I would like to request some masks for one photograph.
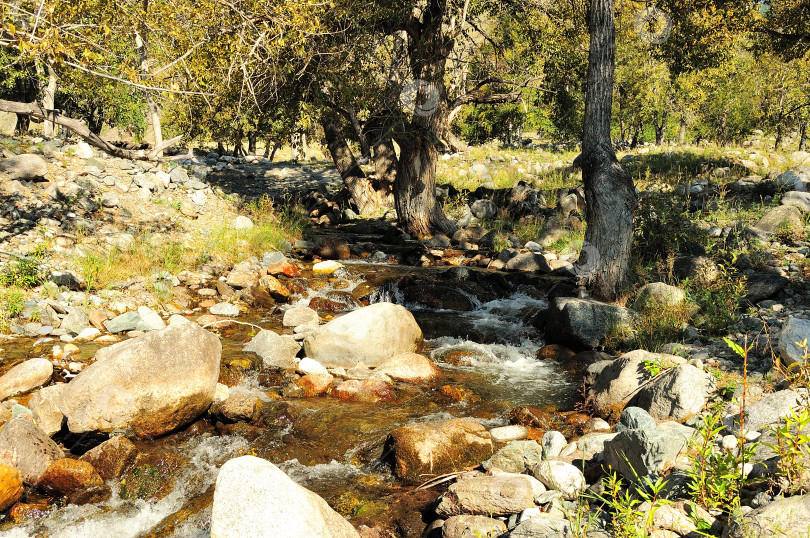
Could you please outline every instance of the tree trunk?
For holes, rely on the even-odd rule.
[[[807,122],[801,123],[800,131],[799,150],[805,150],[807,141],[807,129],[808,125]]]
[[[275,155],[277,151],[280,147],[280,143],[275,142],[273,146],[272,151],[269,156],[269,162],[273,162]]]
[[[150,152],[139,150],[132,151],[119,148],[107,142],[89,130],[85,122],[59,114],[49,114],[37,102],[28,103],[0,100],[0,111],[15,113],[20,117],[20,115],[31,116],[43,120],[50,116],[56,124],[66,127],[92,145],[114,156],[129,159],[142,159],[156,160],[156,153],[182,140],[182,135],[163,142],[162,146],[157,146]]]
[[[221,156],[226,154],[226,150],[222,141],[222,139],[217,139],[217,153]]]
[[[687,124],[685,115],[682,115],[680,121],[679,127],[678,142],[679,145],[683,145],[685,142],[686,132],[687,128]]]
[[[329,151],[345,185],[361,215],[368,215],[376,211],[379,206],[379,199],[372,185],[356,161],[344,137],[333,118],[322,118],[322,124]]]
[[[378,191],[381,203],[386,206],[393,206],[393,196],[397,165],[397,159],[395,149],[391,138],[381,138],[374,144],[373,151],[373,161],[375,169],[375,175],[378,185],[376,190]]]
[[[632,148],[636,148],[638,146],[639,142],[640,135],[643,127],[643,124],[637,124],[635,128],[631,142],[631,146]]]
[[[301,132],[301,151],[303,159],[305,162],[309,160],[309,151],[306,132]]]
[[[15,133],[19,135],[25,135],[28,133],[30,125],[30,117],[26,114],[21,114],[17,113],[17,121],[15,129]]]
[[[660,124],[656,123],[655,125],[656,143],[655,141],[656,146],[660,146],[663,144],[666,131],[667,120],[669,115],[665,112],[662,114]]]
[[[291,160],[298,163],[300,152],[301,132],[297,130],[294,130],[291,136]]]
[[[589,13],[590,49],[586,91],[586,100],[581,155],[575,160],[582,169],[585,188],[587,229],[578,268],[594,297],[606,300],[616,300],[627,283],[633,235],[633,215],[636,204],[636,196],[632,179],[617,160],[610,138],[610,128],[615,60],[614,0],[592,0]]]
[[[247,134],[248,142],[248,153],[251,155],[256,155],[257,151],[257,135],[256,131],[252,131]]]
[[[96,105],[91,112],[88,122],[89,128],[92,133],[100,137],[103,127],[103,117],[100,108]]]
[[[355,110],[352,106],[346,107],[347,116],[358,139],[361,152],[361,157],[365,159],[371,159],[371,149],[368,140]]]
[[[163,144],[162,128],[159,113],[159,108],[154,98],[152,90],[144,90],[148,113],[149,122],[152,128],[154,141],[154,148],[160,148]],[[144,81],[148,82],[149,74],[149,61],[147,37],[148,29],[144,23],[140,31],[136,27],[135,32],[135,41],[140,57],[140,66],[141,76]],[[149,0],[143,0],[143,15],[145,20],[149,7]],[[157,157],[163,157],[163,151],[155,151]]]
[[[777,126],[777,131],[775,139],[774,148],[774,150],[778,150],[781,145],[783,136],[783,126],[781,120],[780,121]]]
[[[43,107],[49,114],[55,114],[55,96],[57,88],[57,77],[51,65],[47,64],[46,68],[48,77],[48,82],[43,91]],[[48,138],[54,137],[56,133],[56,124],[50,119],[46,119],[43,123],[43,135]]]

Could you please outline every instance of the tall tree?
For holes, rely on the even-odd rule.
[[[589,16],[590,44],[581,153],[575,160],[575,164],[582,168],[586,197],[586,223],[585,247],[579,264],[586,272],[587,284],[594,297],[609,300],[616,299],[626,285],[629,268],[633,229],[633,216],[636,205],[636,196],[632,179],[617,160],[610,136],[614,70],[615,66],[615,29],[613,0],[591,0]]]

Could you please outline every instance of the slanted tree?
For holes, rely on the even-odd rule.
[[[585,246],[580,256],[579,266],[586,277],[588,287],[594,297],[613,301],[620,295],[627,283],[633,234],[633,217],[636,204],[635,190],[631,177],[617,160],[611,140],[611,117],[615,60],[614,0],[591,0],[589,17],[590,45],[581,154],[575,159],[575,165],[582,168],[586,199],[586,223]]]

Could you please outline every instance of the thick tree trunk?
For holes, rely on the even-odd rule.
[[[371,159],[371,148],[363,128],[355,110],[352,106],[346,107],[347,116],[358,139],[361,152],[361,157],[365,159]]]
[[[26,114],[21,114],[17,113],[17,121],[15,129],[15,133],[19,135],[25,135],[28,133],[30,125],[30,117]]]
[[[43,108],[50,113],[55,109],[55,98],[57,87],[57,77],[55,72],[50,64],[46,66],[48,78],[48,82],[43,91]],[[50,138],[56,135],[56,124],[48,118],[43,123],[43,136]]]
[[[615,52],[614,0],[592,0],[589,13],[590,45],[582,151],[576,162],[582,168],[585,188],[587,229],[578,268],[594,297],[613,301],[619,296],[627,282],[633,234],[633,214],[637,202],[632,179],[617,160],[610,138],[610,130]]]
[[[280,143],[274,143],[272,150],[272,151],[269,156],[269,162],[273,162],[276,153],[281,146]]]
[[[294,162],[298,162],[300,157],[301,135],[300,131],[294,130],[291,136],[291,160]]]
[[[636,148],[638,146],[639,142],[640,135],[643,127],[643,124],[637,124],[635,128],[631,142],[631,146],[632,148]]]
[[[391,138],[381,138],[374,144],[373,153],[373,162],[375,169],[375,176],[378,184],[377,189],[382,204],[389,207],[393,205],[393,196],[397,165],[398,163],[393,142]]]
[[[155,148],[162,147],[163,142],[162,129],[158,105],[154,98],[153,92],[149,90],[144,90],[147,108],[149,122],[152,128]],[[135,30],[135,42],[139,53],[141,77],[148,82],[149,72],[149,60],[147,38],[148,27],[141,27],[141,31]],[[149,6],[149,0],[143,0],[143,10],[145,19]],[[157,157],[163,157],[162,150],[155,153]]]
[[[48,114],[38,103],[22,103],[11,101],[0,100],[0,111],[8,112],[30,116],[43,120],[50,116],[53,121],[58,125],[64,126],[82,138],[90,144],[106,152],[111,155],[127,159],[144,160],[156,160],[157,151],[161,151],[182,140],[182,135],[163,142],[162,146],[157,146],[148,152],[142,150],[132,151],[119,148],[109,143],[90,131],[83,121],[58,114]]]
[[[379,206],[379,198],[372,185],[358,164],[336,122],[331,118],[323,118],[322,124],[330,153],[342,179],[361,215],[368,215],[375,212]]]
[[[686,133],[687,125],[686,118],[685,116],[681,116],[679,127],[678,142],[679,145],[683,145],[685,142]]]
[[[655,124],[655,128],[656,140],[655,142],[656,146],[660,146],[663,144],[666,131],[667,119],[667,115],[665,112],[662,116],[660,124]]]
[[[782,142],[783,134],[783,127],[781,122],[781,120],[777,126],[777,129],[774,146],[774,150],[779,150],[780,147]]]

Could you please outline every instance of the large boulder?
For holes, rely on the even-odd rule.
[[[661,472],[673,466],[677,458],[687,447],[688,438],[676,430],[650,429],[633,429],[623,431],[604,444],[604,460],[614,470],[626,478],[633,481],[648,476],[656,476]]]
[[[411,313],[403,307],[389,303],[377,303],[351,312],[335,319],[308,334],[304,341],[304,348],[307,356],[316,360],[327,367],[352,367],[359,361],[370,367],[375,367],[392,357],[402,353],[417,352],[422,344],[422,332]]]
[[[546,317],[546,335],[549,340],[569,347],[593,349],[601,345],[608,336],[632,331],[633,312],[625,308],[588,299],[580,299],[565,297],[559,297],[554,299]]]
[[[668,370],[639,392],[635,404],[649,412],[652,417],[658,420],[662,420],[668,417],[681,421],[688,419],[700,412],[705,404],[707,396],[711,389],[711,377],[700,369],[692,365],[684,364]]]
[[[638,391],[641,386],[653,376],[644,366],[650,361],[659,360],[659,355],[642,350],[636,350],[630,352],[606,365],[597,376],[589,394],[597,413],[603,417],[618,416],[626,405]]]
[[[299,344],[293,339],[283,337],[272,331],[262,329],[243,347],[243,351],[257,354],[262,360],[264,367],[277,367],[287,369],[292,369],[296,367],[298,363],[297,355],[301,348]]]
[[[742,519],[732,521],[726,528],[722,534],[723,538],[761,538],[777,536],[793,537],[806,536],[810,525],[810,494],[777,499],[761,507],[746,513]]]
[[[807,339],[807,345],[810,346],[810,320],[803,319],[790,316],[783,325],[778,342],[778,346],[782,365],[789,366],[796,363],[804,363],[803,350],[799,345]]]
[[[22,417],[10,419],[0,430],[0,464],[4,464],[19,470],[24,481],[33,486],[40,477],[53,462],[64,457],[64,453],[49,436],[30,421]]]
[[[469,419],[454,419],[449,421],[420,423],[403,426],[394,430],[387,441],[385,453],[389,455],[392,461],[395,474],[403,480],[420,484],[426,477],[453,472],[477,465],[491,456],[493,452],[493,445],[489,432],[481,425]]]
[[[802,225],[801,211],[797,207],[790,205],[783,205],[769,209],[761,219],[754,225],[754,230],[759,233],[766,236],[776,232],[781,226],[786,225],[793,229],[801,229]]]
[[[442,496],[436,510],[437,514],[443,517],[465,514],[497,516],[502,516],[521,512],[525,509],[535,506],[534,497],[546,491],[545,486],[534,478],[524,474],[494,474],[460,479],[449,487],[447,492]]]
[[[465,515],[453,516],[447,519],[442,526],[442,538],[496,538],[502,536],[507,530],[506,524],[502,521],[488,516],[478,515]]]
[[[5,399],[12,395],[29,391],[42,385],[49,381],[53,373],[53,366],[47,359],[41,358],[35,358],[23,362],[10,369],[7,373],[0,378],[0,401]]]
[[[781,419],[789,415],[791,410],[798,409],[803,400],[800,394],[792,390],[783,390],[767,394],[752,404],[746,406],[744,425],[747,432],[757,432],[770,425],[775,424]],[[740,429],[740,414],[736,413],[723,418],[723,422],[730,432],[737,435]]]
[[[252,456],[243,456],[226,462],[222,467],[217,477],[211,512],[210,538],[239,538],[247,536],[270,538],[286,538],[294,536],[304,536],[314,538],[359,538],[357,531],[319,496],[295,483],[282,471],[271,462]]]
[[[771,297],[783,289],[790,282],[788,278],[772,273],[755,273],[748,276],[746,282],[746,300],[752,303],[757,303]]]
[[[140,437],[149,437],[164,434],[190,422],[208,409],[213,400],[219,373],[221,346],[218,336],[179,316],[173,316],[165,329],[148,333],[139,337],[104,348],[97,352],[94,363],[85,369],[69,383],[62,396],[60,409],[67,419],[69,429],[73,432],[131,430]]]
[[[671,307],[680,305],[685,299],[685,293],[680,288],[660,282],[648,283],[640,289],[633,307],[639,311],[652,308]]]
[[[48,166],[46,161],[43,157],[33,154],[24,154],[9,158],[0,162],[0,172],[6,173],[11,180],[15,180],[26,181],[43,179],[48,170]]]

